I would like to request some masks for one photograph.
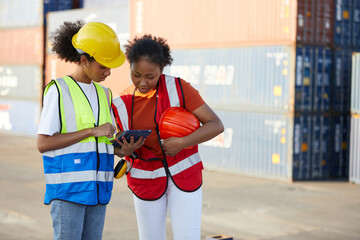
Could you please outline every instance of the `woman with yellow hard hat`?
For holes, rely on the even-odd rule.
[[[122,65],[126,59],[120,48],[120,44],[116,34],[110,27],[103,23],[91,22],[84,25],[80,20],[76,22],[64,22],[52,36],[53,51],[63,60],[77,64],[75,71],[67,76],[51,81],[44,90],[43,103],[37,138],[37,146],[43,157],[46,188],[44,204],[51,204],[51,214],[53,221],[54,239],[87,239],[101,239],[104,224],[106,207],[110,200],[113,184],[114,148],[111,143],[115,130],[111,106],[112,95],[109,89],[100,85],[111,73],[111,68],[116,68]],[[144,143],[140,142],[126,144],[121,148],[115,149],[116,154],[122,156],[129,155]]]
[[[141,148],[135,151],[131,158],[125,157],[130,166],[127,176],[127,182],[133,194],[140,240],[166,240],[166,221],[167,211],[169,211],[174,239],[189,240],[199,240],[201,235],[202,177],[203,166],[198,150],[198,144],[211,139],[221,133],[224,127],[220,119],[204,101],[197,90],[183,79],[163,74],[164,67],[171,64],[172,60],[169,47],[165,39],[148,35],[136,38],[127,45],[125,55],[130,64],[130,71],[133,84],[119,95],[113,99],[113,108],[119,130],[131,130],[148,129],[152,131]],[[197,119],[201,122],[200,128]]]

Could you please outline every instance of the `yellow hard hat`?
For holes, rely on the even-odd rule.
[[[97,22],[91,22],[84,25],[72,38],[72,43],[75,48],[83,51],[87,53],[92,57],[98,62],[106,67],[111,68],[116,68],[122,65],[125,61],[125,57],[123,53],[120,48],[120,43],[114,30],[107,25],[103,23]]]

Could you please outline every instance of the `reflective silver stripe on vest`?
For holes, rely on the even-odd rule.
[[[61,78],[58,78],[57,81],[59,84],[61,88],[62,92],[63,105],[68,107],[66,107],[65,106],[64,111],[66,126],[66,131],[69,132],[73,132],[77,131],[77,128],[76,121],[73,120],[76,119],[75,109],[72,107],[70,107],[74,105],[73,104],[70,92],[69,87],[65,81]]]
[[[98,171],[97,180],[97,181],[104,182],[112,182],[114,177],[114,171]]]
[[[174,77],[165,75],[165,79],[166,85],[167,90],[170,102],[170,105],[173,107],[179,107],[180,105],[179,99],[176,86],[176,80]]]
[[[55,150],[44,152],[43,155],[49,157],[53,157],[65,154],[78,153],[86,153],[90,151],[90,150],[95,151],[96,151],[96,142],[79,142],[62,149]],[[102,152],[104,152],[104,147],[102,147],[102,144],[98,144],[101,145],[98,147],[102,149],[101,153]]]
[[[170,167],[169,168],[171,175],[174,176],[179,173],[193,166],[201,161],[200,156],[198,153],[196,153],[182,160],[176,164]],[[150,171],[134,168],[131,169],[131,177],[141,179],[155,179],[160,177],[164,177],[166,176],[165,169],[162,167],[155,170],[151,171]]]
[[[96,174],[96,170],[91,170],[89,171],[85,171],[69,172],[50,174],[45,174],[45,178],[46,184],[60,184],[77,182],[94,181],[111,182],[113,179],[114,175],[113,171],[100,171]]]
[[[126,106],[122,99],[118,96],[113,99],[113,103],[117,109],[118,113],[118,114],[120,117],[121,123],[124,131],[125,130],[129,130],[128,120],[128,116]]]

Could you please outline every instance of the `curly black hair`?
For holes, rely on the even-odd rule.
[[[54,33],[50,33],[50,37],[52,46],[52,50],[57,54],[59,58],[64,60],[67,62],[71,62],[79,64],[81,55],[85,55],[89,61],[95,60],[86,53],[79,54],[72,44],[72,37],[85,25],[85,21],[79,20],[75,22],[69,22],[65,21]]]
[[[142,58],[147,58],[150,62],[158,64],[162,68],[166,66],[171,64],[173,60],[171,56],[171,52],[169,46],[164,38],[152,36],[151,34],[146,34],[141,37],[135,37],[133,41],[128,41],[128,44],[125,45],[125,55],[130,64],[138,61]]]

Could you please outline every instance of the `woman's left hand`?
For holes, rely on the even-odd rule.
[[[170,156],[174,156],[184,148],[182,138],[176,137],[169,137],[171,138],[163,139],[161,140],[162,144],[162,148],[164,149],[166,155]]]

